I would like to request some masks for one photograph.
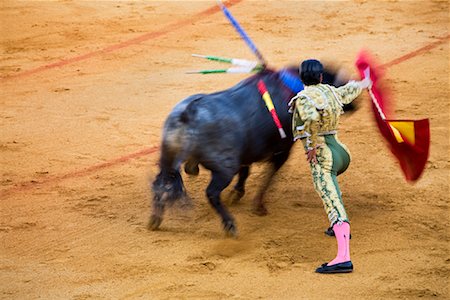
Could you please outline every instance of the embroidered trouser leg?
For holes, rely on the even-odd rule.
[[[335,135],[328,135],[323,137],[323,143],[317,152],[317,157],[318,163],[310,165],[315,189],[323,201],[324,207],[332,227],[336,222],[349,221],[342,199],[342,194],[338,185],[337,176],[345,171],[349,165],[350,161],[350,155],[345,145],[340,142]]]

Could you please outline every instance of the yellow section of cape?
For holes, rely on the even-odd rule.
[[[414,122],[410,121],[390,121],[388,122],[395,136],[398,143],[403,143],[405,138],[409,143],[414,145],[415,143],[415,139]]]

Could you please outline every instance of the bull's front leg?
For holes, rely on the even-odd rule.
[[[223,205],[221,201],[220,196],[221,192],[229,185],[233,177],[234,176],[229,176],[216,172],[212,172],[212,177],[211,181],[208,186],[206,192],[208,199],[211,205],[221,217],[223,226],[225,231],[227,235],[237,236],[237,230],[234,219],[228,211]]]
[[[253,200],[253,211],[256,215],[263,216],[268,214],[268,211],[265,204],[264,200],[264,196],[269,186],[276,171],[273,167],[274,166],[269,166],[266,172],[254,199]]]
[[[262,216],[267,215],[268,211],[265,204],[264,199],[265,194],[273,179],[273,178],[277,172],[286,161],[289,155],[289,150],[284,152],[280,152],[273,156],[271,162],[263,179],[259,189],[253,201],[253,209],[255,214]]]
[[[245,195],[245,184],[247,179],[249,175],[249,166],[241,166],[238,176],[238,181],[234,187],[234,189],[232,190],[230,198],[231,198],[231,204],[235,204],[239,202],[241,198]]]

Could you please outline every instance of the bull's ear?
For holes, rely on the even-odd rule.
[[[337,87],[344,85],[350,80],[350,74],[346,68],[341,67],[338,63],[330,61],[324,60],[322,62],[324,67],[323,78],[323,83],[329,84],[334,86]]]
[[[350,78],[350,75],[346,68],[339,67],[335,72],[335,76],[334,80],[333,85],[337,87],[342,86],[349,82]]]

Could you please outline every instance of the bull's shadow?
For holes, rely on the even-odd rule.
[[[148,226],[152,231],[160,227],[166,205],[187,197],[180,170],[183,163],[185,172],[192,175],[197,175],[199,171],[199,164],[211,171],[211,180],[206,190],[206,194],[210,203],[220,216],[226,233],[235,236],[237,231],[234,219],[220,200],[221,193],[231,182],[234,176],[238,173],[238,180],[234,188],[234,201],[238,201],[245,193],[245,182],[249,175],[249,168],[252,163],[264,161],[269,166],[253,201],[254,212],[260,215],[268,214],[264,201],[264,195],[275,174],[286,161],[293,145],[293,137],[291,128],[292,114],[288,112],[288,103],[302,87],[297,68],[292,67],[276,71],[266,69],[242,81],[230,88],[216,93],[192,95],[178,103],[167,118],[164,125],[159,166],[161,170],[152,184],[153,196],[153,209]],[[287,136],[282,139],[272,116],[261,97],[257,85],[260,80],[264,82],[271,97],[278,117]],[[340,77],[336,71],[324,71],[324,82],[337,86],[344,84],[346,80]]]

